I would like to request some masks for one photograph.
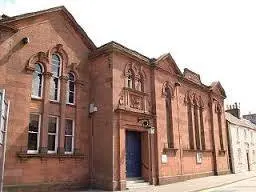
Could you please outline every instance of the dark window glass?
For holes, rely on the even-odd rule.
[[[65,151],[68,152],[72,152],[72,136],[66,136],[65,139]]]
[[[72,152],[73,146],[73,120],[66,119],[65,132],[65,142],[64,144],[65,152]]]
[[[75,93],[71,92],[69,94],[69,103],[74,103],[74,94]]]
[[[75,92],[75,82],[74,84],[75,79],[73,74],[71,73],[69,73],[68,76],[69,80],[68,78],[68,86],[67,95],[67,99],[68,103],[72,103],[73,105],[75,98],[74,99]]]
[[[57,145],[56,141],[57,135],[57,124],[58,118],[56,117],[49,117],[48,124],[48,151],[55,151],[57,146],[55,145]]]
[[[57,136],[53,135],[48,135],[48,150],[53,151],[55,150],[55,137]]]
[[[38,137],[37,133],[29,133],[28,136],[28,150],[37,150],[37,145],[38,147],[37,143],[38,141]]]
[[[39,136],[38,138],[39,130],[39,115],[37,114],[30,114],[30,120],[28,132],[28,150],[38,150],[38,144],[39,140],[38,142]]]
[[[67,118],[66,122],[65,133],[65,135],[72,135],[72,133],[73,121],[72,120],[68,120]]]
[[[57,123],[57,118],[51,117],[49,119],[48,132],[51,133],[56,133]]]

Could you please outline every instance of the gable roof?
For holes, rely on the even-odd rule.
[[[89,49],[94,50],[96,49],[96,46],[83,29],[76,21],[69,11],[63,6],[57,6],[59,7],[54,7],[49,9],[23,14],[11,17],[4,17],[1,19],[0,20],[0,25],[4,25],[7,26],[13,22],[29,18],[42,15],[44,14],[56,12],[63,12],[71,22],[72,25],[75,29],[80,35],[85,44],[87,45]]]
[[[178,67],[175,61],[171,55],[170,53],[168,53],[161,55],[161,56],[154,60],[154,62],[156,65],[161,61],[167,60],[171,63],[172,63],[173,66],[176,73],[180,75],[182,75],[182,73]]]
[[[238,118],[227,112],[225,112],[225,116],[227,121],[235,125],[236,125],[249,128],[254,129],[256,129],[256,125],[249,121],[249,120],[241,118],[241,119]]]
[[[223,97],[226,98],[226,94],[224,89],[220,82],[218,81],[213,82],[210,86],[210,90],[213,91],[215,90],[213,89],[218,89]]]
[[[150,59],[144,55],[134,50],[130,49],[123,45],[114,41],[111,41],[99,47],[93,52],[91,54],[92,57],[101,53],[102,52],[109,50],[114,49],[118,51],[126,53],[143,61],[147,63],[148,63],[152,60]]]

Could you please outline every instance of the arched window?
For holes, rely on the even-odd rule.
[[[74,104],[75,102],[75,78],[74,74],[70,72],[68,75],[67,94],[67,103],[70,104]]]
[[[51,71],[53,75],[52,78],[50,94],[50,100],[58,101],[59,99],[59,93],[60,83],[59,79],[61,72],[61,62],[60,58],[57,54],[53,54],[52,57],[51,67]]]
[[[171,96],[171,92],[169,88],[167,87],[165,87],[165,93],[166,97],[165,98],[166,114],[166,125],[168,148],[174,148],[174,137],[173,128],[172,113],[172,109]]]
[[[41,98],[42,96],[43,79],[43,68],[41,64],[37,63],[35,65],[35,70],[33,74],[32,87],[32,97]]]
[[[144,85],[142,76],[140,73],[139,79],[136,80],[135,85],[135,89],[139,91],[142,91],[143,93],[144,89],[143,83]]]
[[[134,75],[132,70],[130,69],[128,70],[127,79],[127,87],[130,88],[134,88]]]

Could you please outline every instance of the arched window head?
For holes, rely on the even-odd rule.
[[[68,72],[68,82],[67,87],[68,85],[67,90],[67,103],[70,104],[74,104],[75,102],[75,78],[74,74],[70,72],[69,74]]]
[[[59,99],[59,95],[60,83],[59,78],[61,74],[61,61],[60,57],[56,54],[54,54],[52,55],[51,66],[51,70],[52,74],[53,74],[51,83],[50,98],[51,100],[58,101]]]
[[[43,97],[42,96],[43,82],[43,68],[41,64],[37,63],[35,65],[35,71],[33,72],[32,89],[32,97],[39,98]]]
[[[171,98],[171,92],[169,87],[165,87],[165,95],[167,100],[170,100]]]
[[[127,73],[127,84],[128,88],[134,88],[134,75],[131,69],[129,69]]]

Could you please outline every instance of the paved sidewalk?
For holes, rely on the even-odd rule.
[[[256,172],[250,171],[252,172],[247,172],[235,174],[231,174],[218,176],[212,176],[195,179],[188,180],[183,182],[179,182],[171,184],[166,185],[154,186],[150,185],[149,187],[139,188],[140,189],[125,190],[128,192],[168,192],[172,191],[177,192],[196,192],[203,191],[207,189],[221,186],[229,184],[236,182],[254,177],[256,177]],[[101,192],[98,190],[89,190],[87,191],[96,192]]]

